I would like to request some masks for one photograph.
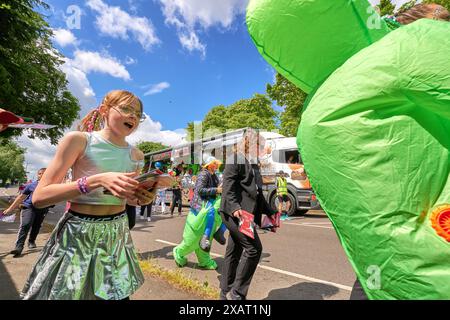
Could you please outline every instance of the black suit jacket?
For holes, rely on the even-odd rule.
[[[249,212],[255,215],[254,221],[259,225],[261,224],[261,214],[271,215],[274,213],[270,208],[262,193],[262,179],[259,167],[257,164],[250,164],[246,159],[241,156],[238,156],[237,163],[234,163],[232,158],[228,160],[223,173],[223,187],[220,211],[225,214],[232,216],[235,211],[241,209]]]

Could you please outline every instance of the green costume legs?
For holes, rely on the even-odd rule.
[[[173,254],[176,264],[180,267],[187,265],[187,260],[186,256],[195,251],[200,267],[207,269],[216,269],[217,265],[215,261],[211,259],[209,253],[202,251],[199,247],[199,242],[203,234],[205,226],[205,221],[207,210],[202,210],[196,215],[191,211],[188,216],[183,233],[183,241],[173,249]]]

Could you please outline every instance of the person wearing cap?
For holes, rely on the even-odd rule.
[[[187,218],[183,234],[183,241],[173,249],[173,255],[176,263],[180,268],[187,264],[186,256],[194,251],[199,261],[199,267],[205,269],[217,269],[217,263],[210,257],[209,252],[211,245],[210,241],[213,230],[218,228],[214,226],[221,225],[214,234],[214,238],[221,244],[225,244],[226,240],[223,234],[226,229],[218,213],[218,208],[221,202],[216,199],[222,193],[222,189],[219,185],[219,179],[215,173],[221,164],[221,162],[212,156],[205,155],[203,158],[203,164],[202,169],[198,174],[194,189],[194,194],[190,204],[190,212]],[[204,209],[209,207],[209,211]]]
[[[216,173],[222,163],[213,156],[207,156],[204,161],[203,168],[199,175],[194,191],[193,201],[191,203],[191,208],[197,210],[201,207],[200,200],[205,201],[211,199],[215,199],[217,194],[221,194],[222,188],[219,184],[219,179]],[[215,210],[210,210],[207,215],[205,231],[201,240],[200,241],[200,248],[205,251],[209,252],[211,245],[210,240],[215,218]],[[222,223],[220,227],[214,235],[214,239],[223,245],[227,242],[224,236],[227,227]]]

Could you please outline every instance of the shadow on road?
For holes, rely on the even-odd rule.
[[[11,278],[4,265],[3,261],[4,260],[0,258],[0,289],[1,287],[0,294],[0,300],[19,300],[19,293],[16,288]]]
[[[287,288],[277,289],[270,291],[267,297],[262,300],[323,300],[332,296],[338,293],[339,289],[333,286],[328,285],[319,283],[309,283],[305,282],[303,283],[299,283]]]
[[[145,252],[144,253],[140,253],[140,255],[143,260],[152,259],[163,258],[169,260],[173,260],[172,252],[173,248],[173,246],[167,246],[158,250]]]

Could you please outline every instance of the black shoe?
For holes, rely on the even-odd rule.
[[[246,300],[245,297],[242,296],[233,290],[232,289],[229,293],[229,294],[230,299],[228,300]]]
[[[23,249],[21,248],[17,248],[13,250],[9,253],[14,255],[12,256],[15,258],[20,256],[22,252]]]
[[[202,239],[200,241],[199,246],[203,251],[208,252],[210,251],[210,247],[211,245],[209,239],[210,238],[205,235],[203,235]]]
[[[222,245],[225,245],[226,243],[226,239],[223,233],[219,230],[214,234],[213,238]]]
[[[219,300],[228,300],[227,295],[229,293],[223,290],[222,291],[221,289],[220,294]]]
[[[28,242],[28,248],[30,249],[34,249],[38,247],[36,245],[35,242],[30,242],[32,241]]]

